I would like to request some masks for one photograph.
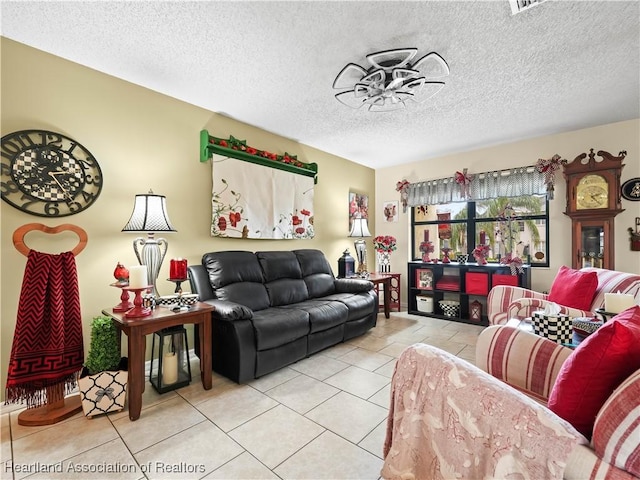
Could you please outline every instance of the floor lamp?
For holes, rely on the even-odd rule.
[[[150,190],[148,194],[138,194],[135,198],[134,209],[128,222],[122,231],[127,232],[147,233],[147,238],[139,237],[134,240],[133,245],[135,253],[140,265],[146,265],[148,282],[153,287],[152,292],[155,297],[159,296],[156,286],[156,280],[159,274],[161,265],[168,249],[168,242],[163,238],[155,238],[154,233],[159,232],[177,232],[172,226],[167,213],[166,204],[166,197],[162,195],[156,195]]]
[[[368,229],[367,218],[357,217],[353,219],[352,227],[348,237],[358,237],[354,244],[357,260],[358,260],[357,275],[361,277],[368,277],[368,274],[366,262],[367,257],[366,250],[366,243],[363,237],[370,237],[371,235]]]

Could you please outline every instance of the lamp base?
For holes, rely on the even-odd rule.
[[[360,238],[354,242],[354,246],[358,263],[357,270],[356,272],[359,277],[364,278],[368,278],[369,274],[367,269],[366,258],[367,260],[366,249],[366,243],[364,239]]]

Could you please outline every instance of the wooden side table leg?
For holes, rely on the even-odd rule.
[[[129,359],[128,364],[129,376],[128,380],[129,388],[129,397],[128,401],[129,409],[129,416],[130,420],[134,421],[138,419],[140,415],[142,402],[142,394],[144,391],[144,384],[145,378],[144,373],[145,351],[146,344],[145,341],[145,336],[131,330],[128,337],[128,351]]]
[[[200,362],[201,378],[204,389],[209,391],[212,387],[212,341],[211,337],[212,333],[211,320],[211,312],[207,312],[203,314],[205,316],[202,324],[202,328],[199,336],[201,357]]]
[[[390,305],[391,287],[391,283],[390,276],[384,283],[384,308],[385,318],[389,319],[390,315]]]

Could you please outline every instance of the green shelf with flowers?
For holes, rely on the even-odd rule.
[[[226,139],[209,135],[207,130],[200,131],[200,161],[205,162],[209,160],[213,154],[241,160],[260,165],[314,178],[314,184],[318,182],[318,167],[317,163],[306,163],[298,160],[296,155],[293,155],[287,152],[283,154],[277,154],[263,150],[247,145],[246,140],[239,140],[232,136]]]

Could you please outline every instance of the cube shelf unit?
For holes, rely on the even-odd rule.
[[[408,263],[408,313],[466,323],[488,326],[486,298],[492,287],[498,285],[512,285],[530,289],[531,279],[531,269],[529,265],[523,265],[523,274],[511,275],[509,267],[495,263],[480,265],[473,263],[462,264],[453,262],[447,264],[416,261]],[[445,315],[439,304],[439,300],[453,300],[459,302],[460,307],[456,316],[449,316]],[[470,304],[473,300],[482,303],[482,319],[478,322],[470,319]],[[433,313],[427,313],[418,309],[418,296],[426,296],[431,298],[433,303]]]

